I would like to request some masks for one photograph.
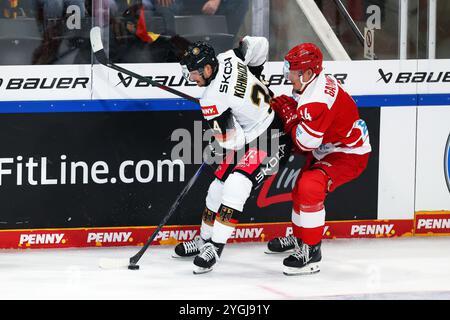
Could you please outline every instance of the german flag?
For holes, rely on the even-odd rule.
[[[160,34],[154,33],[150,31],[147,31],[147,28],[145,19],[145,15],[143,6],[141,6],[140,11],[139,18],[136,27],[136,36],[140,38],[142,41],[146,42],[151,43],[157,40],[160,36]]]
[[[160,58],[167,62],[179,62],[185,51],[191,43],[190,41],[178,35],[168,34],[160,34],[150,31],[152,27],[146,24],[145,13],[144,6],[141,3],[129,6],[127,10],[122,15],[125,19],[126,30],[133,34],[142,42],[149,45],[149,48],[156,49],[166,50],[167,52],[164,57]],[[160,51],[158,54],[163,55]]]

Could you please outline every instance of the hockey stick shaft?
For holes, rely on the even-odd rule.
[[[106,55],[101,39],[101,29],[98,27],[93,27],[90,32],[90,39],[93,53],[99,62],[103,65],[110,68],[133,77],[141,81],[146,82],[161,89],[183,98],[195,103],[199,105],[199,99],[196,98],[177,90],[161,84],[148,78],[143,76],[124,68],[110,62]]]
[[[103,64],[106,66],[113,69],[136,78],[140,80],[141,81],[146,82],[161,89],[188,100],[197,104],[199,104],[199,100],[198,99],[179,91],[163,85],[148,78],[135,73],[131,71],[114,64],[110,63],[106,64]]]
[[[129,260],[131,265],[136,265],[139,260],[153,241],[156,236],[163,227],[174,213],[185,196],[197,180],[208,163],[203,162],[197,171],[180,193],[177,197],[175,201],[170,208],[168,212],[156,229],[141,249],[133,256]]]
[[[338,9],[344,17],[352,30],[357,37],[359,42],[363,45],[364,45],[364,37],[363,35],[354,21],[345,7],[341,0],[334,0],[335,3]]]

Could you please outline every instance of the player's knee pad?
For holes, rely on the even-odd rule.
[[[303,211],[318,211],[323,209],[323,203],[325,199],[327,190],[328,182],[329,178],[323,171],[316,169],[305,171],[297,182],[294,195],[293,193],[294,209],[296,212]]]
[[[220,180],[216,178],[210,185],[207,193],[206,200],[206,207],[210,210],[214,212],[218,211],[222,201],[222,196],[224,183],[220,181]]]
[[[249,196],[253,186],[251,180],[244,175],[238,172],[233,172],[229,176],[224,183],[222,195],[222,204],[229,207],[242,212],[245,203]]]

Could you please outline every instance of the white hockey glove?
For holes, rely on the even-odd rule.
[[[212,136],[209,141],[209,143],[205,148],[203,154],[203,158],[205,162],[209,165],[220,164],[223,160],[224,154],[225,156],[225,151],[221,146],[214,136]]]

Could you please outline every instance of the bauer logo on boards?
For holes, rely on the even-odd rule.
[[[430,72],[400,72],[394,76],[394,72],[387,72],[380,68],[378,70],[380,77],[377,81],[378,82],[382,80],[387,84],[391,82],[392,79],[394,83],[439,83],[441,82],[446,83],[450,82],[450,71]]]
[[[116,84],[116,87],[121,84],[122,84],[126,87],[127,87],[131,84],[132,80],[132,77],[130,76],[124,77],[124,75],[123,74],[119,72],[118,74],[117,74],[120,80],[120,82]]]
[[[48,77],[41,78],[36,77],[32,78],[20,78],[0,79],[0,87],[4,82],[4,87],[1,89],[8,90],[25,90],[48,89],[84,89],[88,88],[90,78],[86,77],[56,77],[46,78]]]

